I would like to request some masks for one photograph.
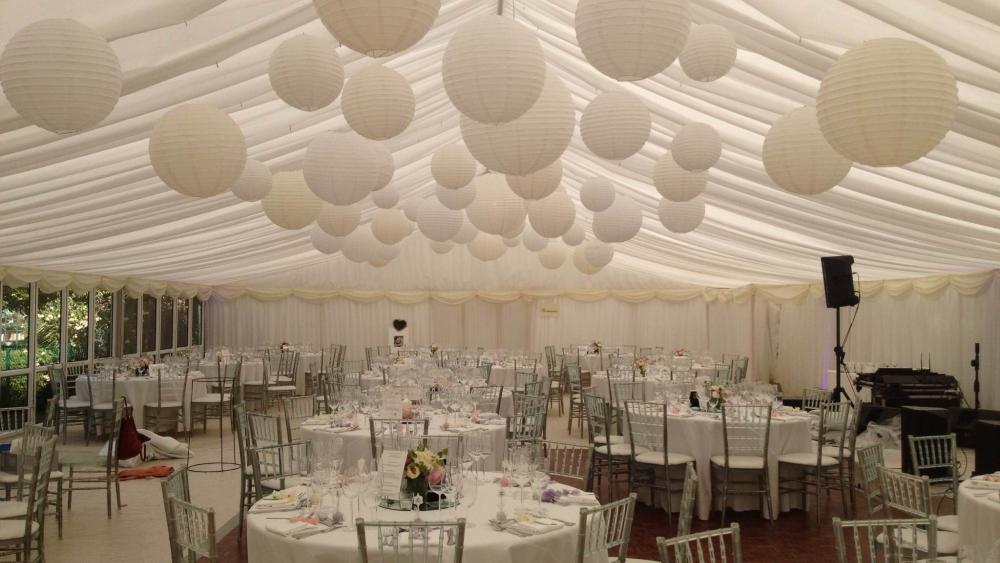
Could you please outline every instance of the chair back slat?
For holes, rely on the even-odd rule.
[[[869,517],[873,518],[877,512],[881,512],[885,510],[882,500],[882,494],[880,486],[880,480],[879,467],[885,466],[883,448],[881,444],[875,444],[857,450],[857,456],[860,464],[863,492],[866,502]]]
[[[626,560],[636,498],[636,493],[631,493],[628,497],[597,507],[580,509],[577,556],[576,563],[583,563],[594,554],[606,555],[609,550],[617,548],[617,560],[622,563]]]
[[[957,491],[958,482],[957,453],[957,437],[954,433],[945,435],[915,436],[908,436],[913,472],[917,475],[927,475],[931,483],[947,483],[952,490]]]
[[[890,516],[897,511],[910,516],[925,518],[933,513],[931,500],[929,480],[927,476],[916,476],[879,466],[881,486],[887,508]]]
[[[625,402],[624,406],[632,451],[637,452],[644,448],[650,451],[659,452],[668,452],[667,439],[668,434],[667,429],[668,420],[666,403],[662,403],[635,401],[630,400]]]
[[[254,447],[260,447],[281,444],[283,440],[281,429],[281,420],[278,416],[252,412],[247,412],[246,414],[249,430],[250,444]]]
[[[514,392],[513,396],[514,404],[514,412],[512,416],[507,418],[507,441],[512,442],[517,442],[521,443],[536,442],[542,439],[545,429],[548,400],[546,396],[540,395],[526,395],[522,393]]]
[[[723,404],[722,409],[723,434],[727,463],[730,456],[755,456],[767,459],[767,454],[771,417],[771,405],[765,403],[734,406]]]
[[[307,441],[299,441],[276,445],[252,448],[249,452],[250,462],[253,470],[256,500],[260,500],[271,491],[285,489],[287,478],[296,478],[308,475],[311,471],[311,443]]]
[[[833,517],[834,540],[838,563],[898,563],[921,560],[930,561],[936,560],[936,520],[933,516],[925,519],[882,519],[851,521],[843,521],[838,517]]]
[[[742,563],[742,557],[739,525],[735,523],[726,528],[679,536],[671,539],[657,538],[657,545],[661,561],[665,563]]]
[[[821,404],[831,400],[832,392],[819,388],[804,388],[802,394],[802,409],[808,411],[819,409]]]
[[[542,470],[551,477],[571,479],[585,481],[589,475],[592,452],[591,447],[547,440],[543,440],[540,444],[542,448]]]
[[[316,407],[316,397],[313,395],[302,395],[298,396],[286,397],[282,399],[283,407],[283,413],[286,430],[286,435],[291,441],[293,434],[293,430],[297,430],[302,421],[309,419],[314,415]]]
[[[173,562],[180,560],[181,555],[175,539],[175,531],[176,525],[172,510],[171,498],[176,498],[186,502],[190,502],[189,474],[186,468],[180,468],[160,480],[161,491],[168,530],[168,537]]]
[[[174,540],[183,560],[195,560],[199,557],[207,557],[211,563],[216,563],[218,559],[216,548],[216,535],[214,515],[214,510],[199,507],[176,497],[170,497],[171,511],[173,515],[174,535]]]
[[[362,563],[462,563],[464,547],[466,523],[464,517],[453,521],[427,522],[399,521],[375,521],[367,522],[362,518],[357,518],[356,523],[359,555]]]

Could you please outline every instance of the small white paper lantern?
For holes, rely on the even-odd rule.
[[[502,237],[511,238],[519,236],[523,232],[527,225],[527,219],[522,219],[513,225],[502,233],[501,234]]]
[[[467,244],[473,240],[479,232],[474,225],[464,218],[462,226],[459,231],[452,240],[457,244]]]
[[[525,113],[511,122],[498,125],[483,124],[464,116],[460,118],[462,136],[469,151],[478,161],[492,171],[519,176],[523,176],[534,173],[555,162],[568,147],[575,127],[575,112],[569,92],[555,73],[551,70],[546,77],[545,86],[537,102]]]
[[[468,220],[479,230],[488,234],[506,235],[511,229],[524,222],[526,213],[524,201],[510,190],[503,175],[494,173],[488,173],[477,178],[474,183],[476,194],[474,201],[465,210]]]
[[[463,144],[454,143],[443,147],[434,153],[431,162],[431,169],[432,175],[438,184],[449,189],[457,189],[466,186],[474,179],[477,169],[476,161]]]
[[[308,188],[301,170],[276,172],[272,178],[272,186],[270,191],[261,201],[262,206],[268,218],[277,226],[291,230],[297,230],[307,226],[317,219],[322,203]]]
[[[388,245],[376,241],[375,248],[375,257],[388,263],[397,258],[401,252],[401,247],[394,245]]]
[[[541,46],[535,34],[511,18],[498,15],[487,15],[467,23],[451,37],[444,53],[441,72],[445,90],[453,105],[467,118],[483,124],[500,124],[509,122],[522,116],[534,105],[541,95],[546,77],[545,62]]]
[[[416,197],[407,200],[403,202],[402,207],[405,217],[411,221],[416,222],[420,206],[424,200],[422,198]]]
[[[672,141],[670,152],[675,162],[682,168],[689,171],[702,171],[712,167],[719,159],[721,155],[721,140],[715,129],[705,123],[689,123],[681,128]]]
[[[458,232],[463,223],[463,215],[461,211],[453,210],[446,207],[440,202],[433,199],[426,199],[419,208],[417,224],[419,229],[429,239],[442,242],[452,239]]]
[[[312,0],[318,16],[330,32],[343,44],[353,50],[368,56],[378,58],[401,52],[416,44],[432,28],[440,9],[440,0]]]
[[[582,246],[583,250],[584,256],[589,263],[598,268],[602,268],[611,262],[614,256],[614,250],[612,246],[599,241],[589,241]]]
[[[596,155],[609,160],[618,161],[624,160],[639,151],[649,138],[651,127],[651,119],[650,112],[639,97],[631,93],[619,90],[601,93],[583,111],[580,122],[581,136],[588,149]]]
[[[564,245],[555,241],[553,241],[549,244],[537,254],[539,261],[544,268],[554,270],[560,268],[566,259],[567,251]]]
[[[537,200],[545,197],[552,193],[558,188],[562,178],[563,170],[561,162],[558,160],[535,173],[524,176],[505,175],[507,183],[513,192],[527,200]]]
[[[321,229],[318,225],[314,225],[310,230],[309,235],[311,243],[315,249],[325,254],[334,254],[340,251],[343,245],[343,238],[330,235]]]
[[[415,109],[415,96],[409,84],[401,74],[380,64],[372,64],[351,77],[344,88],[341,104],[344,117],[354,131],[367,138],[375,140],[383,140],[391,138],[403,132],[413,120]]]
[[[395,245],[410,235],[413,231],[413,225],[407,218],[401,210],[395,209],[380,209],[375,211],[370,226],[373,236],[380,242],[384,244]]]
[[[492,261],[501,257],[506,251],[508,247],[504,244],[502,236],[480,232],[476,236],[467,246],[472,256],[482,261]]]
[[[576,6],[575,25],[577,42],[588,62],[607,76],[624,81],[635,81],[650,77],[663,71],[676,59],[683,49],[688,36],[690,25],[690,9],[687,0],[580,0]]]
[[[852,163],[831,147],[823,136],[817,121],[815,108],[804,106],[791,111],[777,120],[766,134],[763,145],[762,158],[767,173],[778,186],[789,192],[807,195],[817,194],[826,191],[840,183],[851,169]]]
[[[898,38],[884,38],[868,41],[845,52],[830,68],[820,83],[816,107],[818,122],[823,135],[834,149],[852,161],[873,166],[900,166],[920,158],[936,147],[952,126],[958,106],[956,79],[944,59],[932,49],[914,41]]]
[[[704,219],[705,211],[704,201],[699,197],[685,202],[674,202],[664,199],[660,201],[658,208],[658,214],[662,225],[673,233],[687,233],[696,229]]]
[[[540,235],[547,238],[554,238],[559,237],[567,233],[574,223],[576,214],[575,206],[569,196],[564,191],[556,191],[544,199],[528,202],[528,215],[532,228]]]
[[[336,205],[349,205],[360,201],[371,192],[377,181],[380,164],[372,143],[354,134],[326,132],[321,134],[311,141],[306,151],[303,170],[308,186],[320,199]]]
[[[561,238],[566,245],[575,247],[583,243],[586,237],[586,233],[583,227],[580,223],[576,222],[570,228]]]
[[[580,196],[581,202],[588,210],[596,212],[604,211],[611,206],[615,198],[615,188],[613,183],[608,179],[604,177],[593,177],[583,182],[580,189]]]
[[[535,252],[541,251],[543,249],[548,245],[549,241],[548,239],[540,235],[531,228],[525,228],[525,229],[521,236],[521,241],[526,249]]]
[[[361,217],[360,209],[356,205],[339,206],[323,204],[317,219],[317,224],[322,230],[331,235],[337,237],[345,237],[356,229],[360,223]]]
[[[0,57],[0,84],[8,101],[19,115],[34,125],[56,133],[69,133],[84,130],[96,125],[109,115],[116,105],[122,90],[123,76],[118,58],[109,43],[92,29],[72,19],[45,19],[33,23],[21,29],[10,38]]]
[[[476,196],[475,184],[471,183],[461,188],[455,189],[448,189],[442,186],[438,185],[435,190],[437,198],[446,208],[453,210],[462,210],[468,207],[474,200]]]
[[[376,179],[372,189],[374,191],[380,190],[386,187],[389,183],[394,175],[395,169],[394,159],[392,153],[386,148],[384,144],[376,142],[369,143],[375,154],[375,159],[378,164]]]
[[[595,236],[600,240],[607,243],[619,243],[628,241],[638,233],[642,226],[642,212],[638,205],[630,198],[620,194],[608,209],[602,212],[595,213],[592,228]]]
[[[334,44],[326,40],[310,35],[302,34],[290,38],[281,43],[272,53],[269,63],[268,74],[272,88],[278,96],[289,105],[304,111],[315,111],[330,105],[340,94],[344,84],[344,69]]]
[[[371,193],[371,198],[374,205],[381,209],[391,209],[398,203],[399,197],[398,191],[391,185],[390,185]]]
[[[150,136],[148,149],[151,164],[157,174],[167,186],[183,194],[196,197],[209,197],[224,192],[232,186],[243,172],[246,162],[246,148],[244,134],[229,115],[212,106],[201,104],[185,104],[172,108],[157,121]]]
[[[669,200],[678,202],[687,201],[701,194],[706,188],[708,176],[707,171],[691,172],[683,169],[677,165],[670,153],[664,153],[656,162],[653,173],[653,184],[663,197]]]
[[[363,227],[355,230],[343,240],[342,252],[347,259],[357,263],[362,263],[367,262],[375,257],[375,253],[377,248],[380,243],[376,240],[368,228]]]
[[[392,260],[385,259],[376,255],[370,259],[367,263],[372,266],[377,268],[381,268],[387,266]]]
[[[729,30],[722,26],[714,24],[692,25],[684,50],[679,54],[679,62],[685,74],[693,80],[704,82],[711,82],[727,74],[734,64],[737,56],[737,46],[735,40]]]
[[[438,242],[440,241],[429,241],[429,245],[432,250],[437,254],[441,255],[446,254],[451,251],[455,247],[455,243],[448,241]]]
[[[573,263],[577,270],[584,274],[591,275],[598,273],[601,269],[601,268],[592,264],[587,260],[585,252],[587,246],[577,246],[573,252]]]
[[[272,175],[267,166],[253,159],[247,159],[244,170],[231,187],[231,190],[235,196],[244,201],[252,202],[261,200],[270,191]]]
[[[521,235],[516,235],[512,237],[503,237],[503,243],[509,248],[514,248],[521,244]]]

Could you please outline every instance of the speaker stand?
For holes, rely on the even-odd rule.
[[[835,307],[836,319],[836,345],[834,349],[836,361],[836,382],[832,394],[832,400],[835,402],[840,401],[842,396],[848,398],[846,393],[841,384],[842,372],[842,366],[844,363],[845,353],[841,339],[841,315],[840,313],[841,307]]]

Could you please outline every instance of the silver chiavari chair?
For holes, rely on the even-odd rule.
[[[925,554],[928,561],[937,560],[937,551],[933,539],[936,535],[936,523],[934,517],[923,519],[881,519],[850,521],[843,521],[838,517],[833,517],[833,526],[837,563],[901,563],[905,561],[917,561],[923,559]],[[919,550],[920,536],[924,537],[925,549]],[[931,541],[927,544],[929,537]]]
[[[832,393],[827,390],[819,388],[805,388],[802,392],[802,410],[809,411],[818,410],[821,404],[831,400]]]
[[[917,476],[881,467],[879,469],[881,485],[887,511],[890,517],[898,513],[917,518],[935,517],[935,534],[928,531],[923,539],[918,535],[917,548],[926,554],[931,544],[936,542],[936,554],[941,555],[954,555],[958,553],[960,545],[956,515],[934,517],[932,505],[929,480],[927,476]],[[954,531],[945,531],[942,526],[942,521],[948,521],[948,527]]]
[[[721,496],[721,521],[724,526],[729,494],[759,496],[762,501],[761,506],[767,510],[767,517],[774,519],[768,475],[768,450],[770,434],[771,405],[766,403],[737,406],[722,405],[722,413],[724,454],[710,457],[713,491]],[[730,480],[730,475],[737,472],[756,475],[756,484]]]
[[[729,527],[681,536],[669,539],[658,537],[656,541],[662,563],[742,563],[742,556],[739,524],[733,523]]]
[[[199,507],[176,497],[172,496],[169,499],[171,513],[174,518],[167,523],[173,527],[172,535],[180,558],[175,559],[178,563],[186,561],[193,563],[206,558],[209,563],[218,563],[214,510]]]
[[[53,436],[41,443],[30,453],[24,453],[33,460],[33,465],[28,483],[28,494],[19,505],[19,520],[6,520],[4,539],[0,540],[0,551],[6,559],[12,556],[18,561],[40,563],[45,561],[44,550],[44,537],[45,515],[48,504],[47,499],[50,476],[53,466],[57,439]]]
[[[681,504],[678,516],[678,523],[677,536],[683,536],[689,534],[697,495],[698,478],[696,472],[693,461],[685,464],[685,475],[682,492]]]
[[[283,399],[283,414],[287,436],[289,440],[293,440],[293,431],[298,430],[301,422],[314,416],[316,404],[316,400],[314,396],[310,395],[297,396],[287,397]]]
[[[680,487],[673,486],[674,480],[672,475],[677,469],[695,461],[692,456],[675,452],[670,452],[668,444],[668,424],[667,407],[666,403],[659,403],[629,400],[624,403],[624,408],[628,425],[632,460],[629,478],[629,490],[636,490],[640,487],[647,487],[655,491],[662,491],[667,504],[667,522],[671,522],[672,514],[670,498],[673,492],[680,492]]]
[[[482,412],[494,412],[500,415],[503,392],[503,386],[497,386],[486,385],[482,386],[471,387],[469,391],[470,395],[477,404],[477,409]]]
[[[957,464],[957,438],[955,433],[943,435],[921,436],[908,436],[911,459],[913,466],[913,472],[917,475],[927,474],[932,488],[932,495],[942,497],[941,502],[946,497],[957,498],[959,478],[959,472]],[[946,529],[943,523],[939,518],[939,528]]]
[[[418,436],[422,437],[427,435],[430,421],[426,418],[414,419],[399,419],[369,418],[370,445],[374,468],[378,470],[378,464],[381,454],[381,450],[385,445],[386,440],[392,441],[400,435]]]
[[[556,482],[562,482],[567,479],[573,482],[563,484],[577,485],[582,484],[585,490],[590,490],[588,479],[590,475],[590,466],[592,455],[592,448],[589,446],[544,440],[540,442],[542,456],[541,460],[542,466],[542,471],[546,473]]]
[[[603,560],[610,550],[616,550],[616,555],[609,558],[609,562],[626,563],[654,563],[647,561],[627,558],[627,553],[636,498],[636,493],[631,493],[628,497],[597,507],[580,509],[576,563],[583,563],[593,557],[598,556]]]
[[[189,476],[187,468],[178,468],[168,476],[160,479],[161,491],[168,530],[168,536],[171,552],[171,561],[178,561],[182,556],[176,542],[174,518],[170,501],[172,497],[189,503],[191,499],[190,495]]]
[[[877,512],[884,512],[885,508],[882,499],[880,484],[880,477],[878,468],[885,465],[883,449],[881,443],[858,449],[857,454],[861,470],[862,488],[866,503],[869,518],[874,518]]]
[[[583,401],[588,424],[589,442],[593,448],[594,455],[589,482],[593,483],[599,479],[606,477],[608,481],[608,489],[613,498],[617,491],[617,484],[623,484],[627,486],[632,472],[632,449],[630,444],[623,442],[622,436],[616,436],[611,433],[611,422],[608,405],[601,397],[590,394],[583,394]]]
[[[506,419],[507,427],[507,437],[508,443],[534,443],[544,439],[547,415],[547,397],[540,395],[525,395],[515,392],[513,397],[514,401],[514,414]]]
[[[466,523],[464,517],[451,521],[424,522],[418,521],[367,521],[359,517],[356,522],[359,555],[362,563],[462,563],[464,547]]]
[[[291,481],[297,483],[304,477],[311,473],[310,461],[311,457],[311,441],[298,441],[270,446],[263,446],[250,449],[249,454],[250,463],[253,470],[254,486],[257,501],[261,500],[269,492],[285,489]]]

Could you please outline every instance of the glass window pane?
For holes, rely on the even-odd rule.
[[[177,318],[177,348],[183,348],[188,346],[188,335],[190,302],[187,298],[181,297],[176,298]]]
[[[138,342],[137,338],[138,330],[138,299],[127,295],[123,299],[124,304],[123,319],[124,328],[123,343],[123,354],[128,355],[133,355],[138,353]]]
[[[202,334],[202,327],[203,323],[202,319],[203,315],[203,304],[201,300],[197,298],[194,298],[192,306],[192,345],[203,345]]]
[[[23,407],[28,405],[28,375],[25,374],[0,377],[0,408],[7,407]]]
[[[173,315],[174,301],[172,297],[164,296],[161,299],[161,312],[160,319],[161,323],[160,338],[160,350],[169,350],[173,348]]]
[[[3,285],[0,295],[0,301],[3,305],[0,309],[0,367],[4,370],[28,368],[28,361],[30,298],[30,292],[28,287],[14,287]]]
[[[80,293],[69,289],[68,293],[67,312],[68,316],[67,323],[67,350],[66,354],[67,362],[86,361],[89,357],[88,341],[89,333],[89,292]]]
[[[95,290],[94,305],[95,303],[94,316],[95,328],[94,333],[95,343],[94,342],[95,358],[110,358],[112,354],[113,322],[113,292],[104,290]]]
[[[36,366],[42,366],[60,362],[61,333],[62,305],[61,292],[46,293],[39,290],[37,307]]]
[[[148,295],[143,295],[142,300],[142,322],[141,329],[142,335],[141,344],[141,354],[156,353],[156,324],[157,302],[156,297]]]

